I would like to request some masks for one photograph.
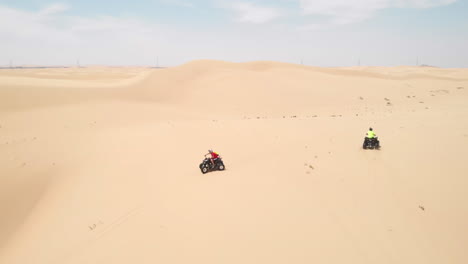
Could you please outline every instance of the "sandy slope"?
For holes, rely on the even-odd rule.
[[[257,62],[238,64],[214,61],[197,61],[176,68],[152,70],[135,68],[97,68],[0,71],[0,263],[18,264],[107,263],[428,263],[467,263],[466,246],[468,242],[468,196],[466,192],[468,164],[468,70],[403,67],[316,68],[272,62]],[[197,168],[202,156],[210,146],[224,157],[227,170],[202,175]],[[364,151],[360,147],[368,126],[374,126],[383,146],[380,151]]]

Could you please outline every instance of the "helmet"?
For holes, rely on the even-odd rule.
[[[214,151],[211,149],[209,149],[208,152],[211,153]]]
[[[374,131],[373,130],[372,126],[371,128],[369,128],[370,131]]]

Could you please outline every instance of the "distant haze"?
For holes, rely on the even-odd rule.
[[[187,1],[181,0],[114,1],[110,3],[98,3],[91,1],[66,1],[62,3],[43,1],[17,1],[7,0],[0,2],[0,67],[23,65],[114,65],[173,66],[197,59],[216,59],[236,62],[266,60],[320,66],[339,66],[372,65],[385,66],[408,65],[431,65],[441,67],[468,67],[468,1],[452,0],[353,0],[349,1],[329,0],[226,1],[218,0]]]

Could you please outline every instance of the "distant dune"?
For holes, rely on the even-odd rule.
[[[360,263],[467,264],[466,247],[468,243],[468,179],[468,69],[446,69],[431,67],[361,67],[323,68],[275,62],[234,63],[201,59],[178,67],[159,69],[120,67],[58,68],[48,69],[2,69],[0,73],[0,263],[16,264],[151,263]],[[227,169],[221,172],[201,173],[198,167],[209,147],[222,155]],[[382,150],[362,150],[364,134],[371,125],[381,140]]]

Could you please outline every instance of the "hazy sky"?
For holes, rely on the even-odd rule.
[[[416,65],[418,57],[419,63],[443,67],[468,67],[468,0],[247,0],[243,1],[211,0],[190,1],[186,0],[97,1],[93,0],[44,1],[38,0],[0,0],[0,66],[8,65],[12,61],[14,65],[28,64],[55,65],[75,65],[78,58],[82,65],[96,64],[119,65],[155,65],[158,56],[160,66],[172,66],[196,59],[217,59],[237,62],[259,60],[272,60],[321,66],[350,66],[359,64],[388,66],[401,65]]]

